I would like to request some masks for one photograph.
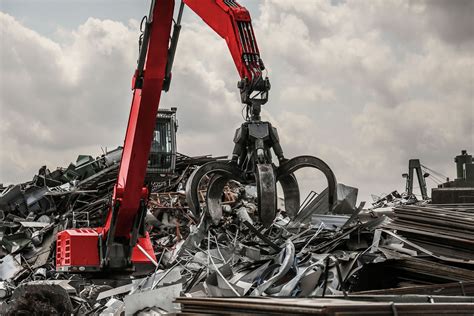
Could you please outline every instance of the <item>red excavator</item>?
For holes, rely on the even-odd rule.
[[[106,221],[104,227],[70,229],[59,232],[57,238],[56,271],[73,272],[132,271],[141,265],[149,266],[157,260],[148,234],[144,228],[148,191],[144,184],[161,92],[170,89],[171,73],[181,27],[181,20],[185,6],[189,7],[208,25],[226,41],[241,79],[238,83],[242,103],[246,105],[247,113],[246,120],[236,132],[234,139],[235,145],[231,160],[211,162],[200,167],[192,174],[186,186],[186,197],[191,210],[197,218],[204,216],[210,217],[217,225],[223,213],[220,204],[223,187],[231,178],[242,183],[256,185],[258,194],[258,212],[263,225],[269,227],[276,216],[277,206],[276,183],[280,183],[283,190],[286,211],[289,216],[295,216],[299,208],[299,188],[293,173],[301,167],[313,167],[323,172],[327,179],[329,190],[329,208],[334,205],[336,190],[336,180],[330,168],[321,160],[312,156],[300,156],[289,160],[284,157],[276,129],[268,122],[262,122],[260,116],[261,106],[267,102],[270,85],[268,78],[263,76],[264,68],[253,29],[249,12],[234,0],[182,0],[179,6],[176,19],[173,19],[175,5],[174,0],[152,0],[149,13],[142,21],[142,30],[138,63],[132,82],[133,96],[120,167]],[[203,177],[209,178],[206,205],[207,213],[202,212],[197,190]],[[271,148],[278,159],[278,168],[272,161]]]

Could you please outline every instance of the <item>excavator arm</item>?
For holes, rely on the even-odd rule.
[[[199,217],[201,213],[197,191],[201,179],[211,176],[207,197],[208,213],[215,224],[221,219],[220,197],[225,183],[231,179],[257,186],[259,216],[264,226],[270,226],[277,213],[276,182],[280,182],[284,195],[286,212],[291,218],[296,215],[300,204],[298,184],[293,174],[297,170],[304,167],[311,167],[322,171],[328,181],[329,210],[337,199],[336,192],[336,179],[330,168],[321,160],[312,156],[300,156],[289,160],[284,157],[276,129],[268,122],[260,121],[261,106],[267,102],[270,85],[268,78],[263,78],[264,65],[261,59],[248,11],[233,0],[182,0],[176,21],[172,18],[175,6],[174,0],[151,0],[150,13],[142,22],[143,27],[137,68],[132,81],[133,97],[119,172],[106,222],[103,227],[70,229],[60,232],[57,237],[56,266],[57,271],[81,272],[111,270],[132,270],[140,265],[149,266],[157,261],[148,233],[144,231],[144,222],[148,193],[144,185],[155,121],[162,90],[168,91],[172,78],[171,73],[181,28],[180,21],[186,4],[226,41],[240,77],[238,84],[242,103],[247,106],[247,119],[236,132],[232,160],[213,162],[202,166],[194,171],[186,186],[186,197],[192,212]],[[279,167],[273,164],[270,149],[278,156]]]
[[[116,185],[114,189],[111,206],[104,227],[85,229],[69,229],[58,233],[56,264],[57,270],[74,272],[99,271],[106,269],[131,269],[134,264],[148,264],[156,259],[148,234],[143,230],[148,192],[144,186],[144,182],[155,122],[162,90],[168,91],[171,80],[171,72],[181,27],[180,23],[185,3],[226,41],[241,79],[237,85],[240,89],[242,102],[260,113],[260,106],[268,100],[269,80],[261,75],[264,68],[260,55],[248,11],[233,0],[185,0],[181,3],[171,38],[171,29],[173,22],[174,0],[152,0],[149,16],[144,19],[144,29],[141,39],[139,60],[132,82],[133,95],[131,109],[125,137],[123,152]]]
[[[268,79],[263,77],[262,72],[265,68],[259,52],[258,46],[253,29],[249,12],[243,7],[233,0],[184,0],[184,3],[192,9],[208,25],[219,35],[226,41],[236,67],[241,79],[238,84],[241,94],[242,103],[252,106],[254,104],[264,104],[268,99],[268,91],[270,87]]]
[[[252,27],[250,15],[248,11],[233,0],[184,0],[184,3],[188,6],[208,25],[220,36],[226,41],[237,69],[241,77],[251,80],[262,76],[263,64],[260,57],[258,47]]]

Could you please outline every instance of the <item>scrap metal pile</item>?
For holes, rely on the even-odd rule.
[[[430,302],[430,310],[435,314],[455,302],[457,311],[472,311],[474,300],[474,205],[455,206],[432,205],[409,198],[390,199],[390,206],[379,200],[372,209],[363,209],[364,204],[356,205],[357,188],[337,184],[337,204],[329,211],[327,189],[319,194],[311,192],[303,202],[296,216],[291,220],[280,202],[276,220],[268,228],[259,223],[257,211],[257,189],[231,180],[225,187],[221,202],[223,215],[217,224],[207,217],[196,218],[188,208],[184,190],[188,177],[197,166],[219,158],[178,156],[176,173],[153,183],[146,222],[158,260],[155,271],[144,275],[82,275],[56,272],[54,264],[55,235],[60,230],[72,227],[88,227],[101,225],[107,212],[121,148],[98,157],[80,156],[75,164],[50,172],[44,166],[31,182],[0,188],[0,283],[1,315],[42,310],[44,314],[113,315],[154,315],[171,312],[197,313],[222,312],[222,305],[232,311],[251,313],[330,313],[356,307],[363,313],[369,307],[380,313],[397,311],[403,315],[407,303],[421,309]],[[200,191],[201,201],[205,201],[206,182]],[[306,298],[300,301],[275,300],[275,298]],[[219,297],[241,297],[231,302]],[[315,297],[326,299],[312,302]]]

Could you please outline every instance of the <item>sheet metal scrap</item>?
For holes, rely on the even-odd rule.
[[[393,220],[384,226],[392,230],[396,230],[402,236],[433,253],[441,256],[457,258],[474,263],[474,236],[472,233],[474,230],[474,205],[457,206],[457,207],[441,205],[410,205],[395,207]]]
[[[472,283],[474,279],[474,268],[472,254],[473,206],[440,206],[394,196],[382,198],[375,207],[363,211],[363,204],[357,205],[357,188],[337,184],[337,199],[333,208],[329,208],[327,190],[317,194],[312,191],[295,212],[286,210],[283,204],[275,209],[276,219],[266,228],[259,219],[257,190],[255,186],[208,177],[201,182],[195,205],[203,205],[210,199],[219,203],[219,215],[197,217],[186,200],[184,190],[189,177],[199,166],[223,159],[208,156],[194,157],[178,155],[176,173],[151,184],[152,189],[146,221],[158,260],[156,271],[149,275],[119,276],[103,279],[56,273],[53,264],[54,235],[58,229],[100,225],[107,210],[111,189],[116,177],[118,150],[94,159],[89,156],[80,156],[75,164],[50,172],[44,167],[32,181],[14,186],[3,187],[0,199],[0,315],[8,314],[8,308],[16,304],[19,288],[31,286],[37,282],[52,282],[66,291],[72,313],[78,315],[118,315],[123,312],[161,313],[178,312],[175,299],[178,295],[183,311],[199,312],[200,308],[218,301],[197,299],[204,297],[234,297],[225,303],[241,312],[263,312],[263,303],[254,305],[246,296],[267,297],[271,312],[273,304],[293,313],[305,311],[315,313],[313,296],[319,298],[321,311],[352,310],[385,312],[395,302],[399,315],[408,305],[423,310],[414,297],[404,298],[394,295],[398,293],[433,295],[431,299],[445,303],[432,306],[434,312],[450,303],[436,294],[464,296],[464,301],[455,301],[461,311],[472,299]],[[296,299],[297,311],[285,305],[289,298]],[[378,303],[360,295],[367,293],[381,299]],[[223,182],[212,186],[221,188],[214,193],[208,186],[216,181]]]
[[[210,224],[206,234],[201,234],[200,242],[195,249],[187,248],[185,254],[176,259],[180,264],[190,268],[193,276],[185,284],[187,297],[217,296],[226,297],[256,296],[297,297],[339,295],[349,297],[350,293],[371,289],[383,294],[385,290],[389,293],[394,288],[402,289],[429,284],[436,285],[454,281],[471,282],[474,272],[468,256],[458,259],[459,253],[443,253],[444,257],[425,249],[419,239],[411,241],[406,239],[400,225],[394,228],[398,214],[395,208],[395,221],[383,215],[378,216],[374,209],[363,211],[352,203],[341,203],[349,215],[321,215],[308,211],[308,204],[319,205],[314,210],[323,207],[310,199],[306,201],[294,220],[289,219],[282,211],[270,228],[259,226],[254,209],[240,206],[238,201],[231,213],[226,216],[216,225]],[[427,207],[424,201],[415,206],[399,207],[406,209]],[[244,209],[247,215],[241,215]],[[326,214],[323,209],[319,214]]]
[[[366,223],[354,223],[343,228],[326,227],[322,222],[317,227],[310,224],[290,225],[291,219],[282,212],[278,215],[277,220],[267,229],[259,223],[255,205],[243,199],[249,195],[242,191],[230,212],[225,213],[217,225],[210,218],[205,226],[202,222],[196,226],[206,227],[202,232],[193,235],[194,239],[192,243],[183,242],[176,244],[172,251],[180,255],[163,256],[162,263],[169,266],[178,265],[186,268],[184,287],[188,295],[229,296],[263,295],[286,296],[316,295],[342,293],[345,289],[345,279],[359,268],[359,261],[371,262],[377,258],[367,252],[363,253],[347,250],[346,243],[356,235],[362,247],[369,247],[372,241],[370,232],[374,229],[370,224],[379,225],[383,220],[375,219]],[[199,232],[196,228],[189,230]]]
[[[461,282],[456,282],[440,284],[429,285],[407,286],[400,288],[377,290],[372,290],[366,291],[356,292],[353,294],[364,295],[395,295],[418,294],[433,295],[456,296],[474,296],[474,281],[465,282],[459,281]]]
[[[56,273],[54,267],[54,247],[56,232],[60,229],[72,227],[80,227],[101,226],[107,212],[113,185],[116,180],[118,165],[121,154],[121,147],[95,158],[88,155],[80,155],[75,162],[66,167],[51,171],[43,166],[32,180],[21,184],[6,186],[1,185],[0,200],[0,315],[7,314],[9,305],[16,304],[12,300],[17,290],[24,286],[32,286],[32,281],[59,280],[70,279],[75,293],[68,293],[75,314],[88,314],[105,308],[106,301],[96,302],[99,292],[132,282],[129,277],[122,280],[88,280],[78,275],[68,275]],[[154,193],[150,200],[147,225],[158,249],[166,249],[173,246],[189,234],[188,226],[195,221],[187,213],[187,205],[174,201],[174,196],[181,196],[180,191],[190,172],[202,164],[219,159],[211,156],[190,157],[178,154],[176,173],[151,184]],[[120,308],[120,303],[110,302],[108,309]],[[169,193],[163,193],[163,189],[174,190]],[[165,195],[173,198],[164,199]],[[167,241],[160,240],[163,236]],[[104,288],[104,281],[108,286]]]
[[[447,298],[443,301],[433,302],[426,302],[427,297],[413,298],[413,301],[404,302],[380,301],[374,301],[367,297],[360,298],[352,297],[348,299],[340,297],[321,299],[304,298],[300,299],[291,298],[281,299],[270,297],[265,297],[251,299],[247,298],[180,298],[176,300],[181,304],[183,314],[190,315],[228,314],[245,315],[338,315],[437,315],[443,314],[448,315],[467,315],[471,314],[474,307],[473,301],[468,299],[454,303]]]

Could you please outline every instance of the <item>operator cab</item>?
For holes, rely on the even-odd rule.
[[[148,177],[156,179],[163,175],[168,175],[174,173],[176,162],[176,133],[178,125],[177,123],[176,114],[177,108],[172,108],[170,109],[159,109],[157,115],[153,137],[148,161],[147,174],[147,179]]]

